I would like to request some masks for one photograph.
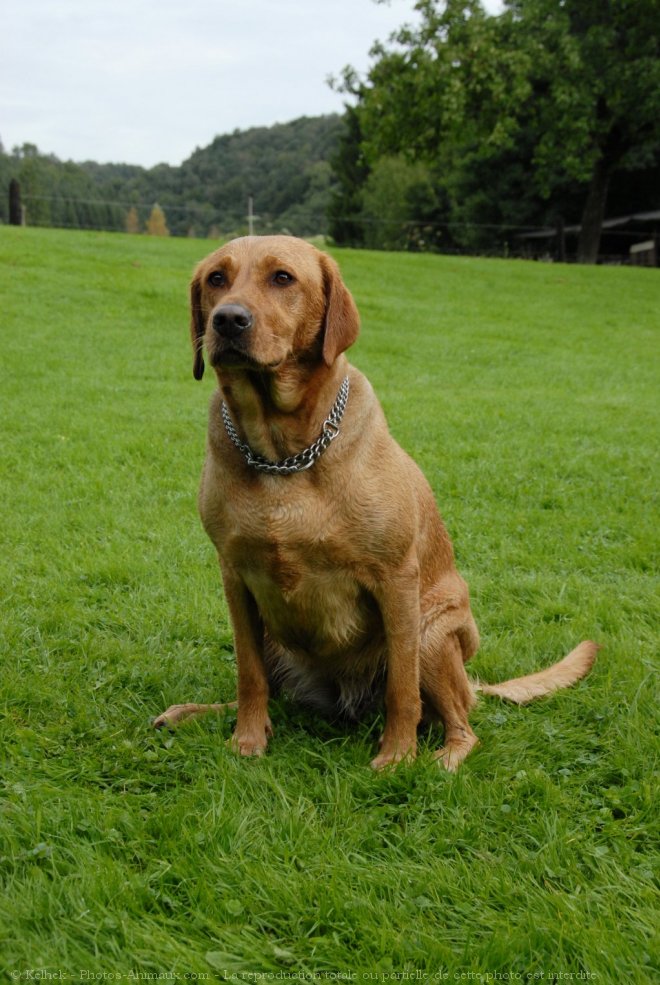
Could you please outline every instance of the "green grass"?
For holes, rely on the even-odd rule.
[[[137,976],[198,975],[201,980],[349,976],[358,982],[427,974],[429,981],[542,981],[651,982],[658,954],[653,935],[657,925],[657,698],[652,669],[657,641],[657,379],[658,272],[336,251],[363,314],[363,335],[352,356],[377,387],[396,437],[420,462],[435,490],[471,590],[483,641],[472,672],[492,681],[547,665],[585,637],[605,645],[592,675],[575,688],[522,710],[483,698],[472,717],[481,744],[455,777],[443,773],[430,758],[441,737],[426,736],[418,762],[381,776],[368,769],[380,722],[347,732],[322,724],[283,701],[273,707],[275,738],[262,761],[238,761],[224,745],[233,721],[209,718],[168,736],[151,731],[149,718],[177,700],[230,700],[236,687],[231,638],[213,550],[200,527],[195,503],[212,381],[193,383],[187,333],[186,280],[207,245],[198,241],[0,228],[2,353],[0,610],[2,798],[0,802],[0,968],[24,976],[60,972],[71,980],[137,980]]]

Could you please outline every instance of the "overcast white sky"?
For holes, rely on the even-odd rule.
[[[390,0],[389,4],[377,4],[372,0],[9,0],[4,9],[0,46],[0,138],[6,150],[29,141],[62,159],[125,162],[151,166],[160,162],[179,164],[198,146],[207,146],[217,134],[343,110],[343,97],[329,89],[326,78],[338,74],[347,63],[364,72],[369,64],[369,50],[376,39],[385,40],[394,29],[415,19],[414,0]],[[495,12],[501,7],[501,0],[487,0],[486,7]]]

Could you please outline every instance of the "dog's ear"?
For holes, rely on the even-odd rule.
[[[338,356],[355,342],[358,336],[360,324],[358,311],[352,296],[342,279],[337,263],[328,254],[320,254],[324,280],[325,300],[325,312],[323,332],[323,359],[329,367]]]
[[[201,380],[203,376],[205,367],[203,355],[203,339],[205,328],[201,303],[201,286],[199,274],[195,274],[190,286],[190,329],[193,352],[193,375],[196,380]]]

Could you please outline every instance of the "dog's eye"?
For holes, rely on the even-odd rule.
[[[214,287],[221,287],[225,285],[226,281],[225,274],[221,271],[218,271],[211,273],[208,279],[209,284]]]
[[[285,286],[291,284],[294,280],[293,276],[287,272],[283,270],[279,270],[273,275],[272,279],[273,283],[279,286]]]

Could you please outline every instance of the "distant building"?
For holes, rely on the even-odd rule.
[[[660,266],[660,211],[656,210],[608,219],[603,222],[598,262],[605,264],[629,264],[653,267]],[[548,227],[518,234],[522,255],[531,259],[555,260],[559,259],[574,260],[577,254],[577,242],[581,225],[563,226],[559,225],[555,228]]]

